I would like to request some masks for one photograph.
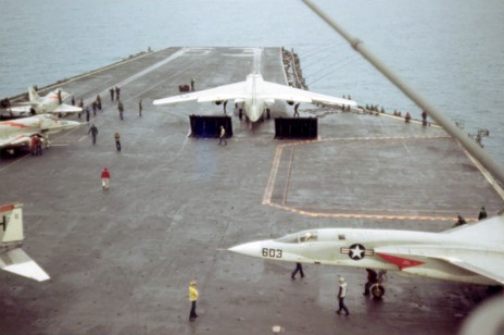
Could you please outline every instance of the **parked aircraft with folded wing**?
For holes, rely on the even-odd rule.
[[[83,111],[82,108],[68,104],[63,103],[64,100],[70,96],[70,94],[61,90],[55,90],[43,97],[39,96],[34,87],[29,87],[28,90],[29,101],[25,103],[21,103],[17,105],[8,108],[2,112],[3,116],[19,117],[47,113],[63,114],[70,113],[78,113]]]
[[[21,247],[24,239],[22,205],[18,203],[12,204],[0,205],[0,269],[41,282],[50,279],[49,275],[33,260],[26,253]]]
[[[49,142],[49,135],[80,126],[84,124],[79,122],[64,120],[57,118],[47,114],[43,114],[30,117],[0,122],[0,149],[16,149],[30,146],[32,136],[40,136],[48,147]]]
[[[154,100],[152,104],[157,105],[175,104],[180,102],[195,101],[200,103],[207,102],[214,102],[217,104],[231,100],[240,105],[244,110],[246,117],[252,122],[258,122],[264,114],[269,112],[268,106],[272,104],[277,100],[282,100],[287,102],[291,105],[295,103],[321,103],[346,107],[353,107],[357,106],[355,101],[329,96],[287,86],[276,83],[265,81],[260,73],[252,73],[247,76],[246,80],[241,82],[220,86],[213,88],[175,96]]]
[[[504,285],[504,213],[477,223],[471,223],[439,233],[395,230],[331,228],[306,230],[279,238],[245,243],[227,249],[245,255],[272,260],[357,267],[370,269],[398,271],[402,273],[461,282],[488,285]],[[376,298],[384,294],[384,288],[378,285],[372,292]]]

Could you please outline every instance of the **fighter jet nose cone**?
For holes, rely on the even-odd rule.
[[[230,251],[237,253],[255,257],[260,257],[261,255],[261,242],[249,242],[251,243],[247,243],[234,246],[228,249]]]

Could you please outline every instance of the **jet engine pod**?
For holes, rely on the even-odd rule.
[[[214,102],[216,103],[214,104],[218,105],[221,105],[223,102],[223,100],[218,100]]]

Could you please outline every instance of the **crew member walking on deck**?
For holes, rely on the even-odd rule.
[[[226,131],[223,125],[220,126],[219,139],[219,143],[218,143],[220,146],[223,142],[225,146],[226,145],[227,145],[226,135]]]
[[[109,189],[110,183],[110,178],[111,176],[109,171],[106,167],[102,170],[101,175],[102,189],[105,191]]]
[[[340,276],[339,279],[339,290],[338,295],[339,309],[335,313],[340,314],[342,310],[344,311],[347,316],[350,314],[345,304],[344,303],[344,299],[346,295],[347,289],[347,284],[344,278],[345,277]]]
[[[486,218],[487,218],[487,214],[486,210],[484,206],[482,206],[479,213],[478,218],[478,220],[482,220]]]
[[[58,89],[57,94],[58,104],[61,105],[62,103],[62,94],[61,89]]]
[[[79,107],[82,109],[84,109],[84,105],[83,98],[80,98],[78,106]],[[81,117],[81,113],[83,112],[79,112],[78,115],[79,120]]]
[[[138,111],[140,119],[142,116],[143,107],[142,103],[142,99],[140,99],[138,105],[139,110]]]
[[[120,89],[117,85],[115,88],[116,100],[119,101],[120,99]]]
[[[97,107],[97,102],[95,101],[93,101],[92,104],[93,117],[96,117]]]
[[[427,126],[427,113],[424,109],[421,114],[422,118],[422,124],[424,127]]]
[[[191,87],[191,91],[194,91],[195,83],[194,79],[192,77],[190,83]]]
[[[191,306],[189,318],[189,321],[194,321],[198,316],[196,312],[196,304],[199,297],[199,293],[197,289],[197,284],[195,280],[192,280],[189,285],[188,291],[189,301],[191,302]]]
[[[101,96],[98,94],[96,98],[97,107],[100,112],[104,111],[102,109],[102,105]]]
[[[116,132],[114,135],[115,143],[117,152],[121,152],[121,147],[120,136],[119,132]]]
[[[97,128],[93,123],[89,129],[88,134],[90,133],[92,137],[92,144],[95,145],[96,143],[96,138],[98,133],[98,129]]]
[[[296,266],[294,270],[291,275],[291,279],[294,280],[297,273],[299,272],[302,279],[303,277],[304,279],[304,273],[303,271],[302,264],[298,262],[296,262]]]
[[[124,107],[122,102],[118,99],[117,102],[118,100],[118,108],[120,120],[124,120],[124,116],[123,115],[124,111]]]
[[[457,216],[457,220],[453,226],[454,227],[456,227],[466,224],[466,222],[464,218],[459,214]]]
[[[31,150],[31,154],[34,156],[38,155],[38,150],[40,139],[37,135],[33,135],[31,138],[30,148]]]
[[[115,91],[114,88],[110,88],[109,90],[110,96],[111,101],[114,102],[114,95]]]

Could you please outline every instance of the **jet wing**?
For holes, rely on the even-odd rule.
[[[288,86],[266,81],[263,81],[261,86],[263,88],[258,97],[264,99],[275,99],[289,101],[311,103],[317,102],[334,105],[347,106],[358,106],[355,101],[329,96],[295,88]]]
[[[0,254],[0,268],[3,270],[25,277],[41,282],[50,279],[49,275],[34,261],[20,248],[16,248],[8,251],[4,253]]]
[[[32,132],[34,133],[27,133],[20,135],[12,136],[8,137],[0,138],[0,148],[11,147],[17,147],[26,145],[30,143],[30,136],[31,136],[39,133],[35,132]]]
[[[462,248],[458,246],[442,245],[414,245],[410,246],[404,245],[398,246],[377,247],[374,251],[383,258],[399,266],[400,269],[410,266],[415,266],[417,261],[408,259],[408,257],[413,257],[433,258],[445,261],[451,264],[495,281],[504,286],[504,250],[499,251],[495,250],[479,249],[469,247],[467,248]]]
[[[23,114],[21,113],[30,113],[30,110],[32,107],[31,103],[26,105],[19,105],[10,107],[5,111],[10,112]]]
[[[186,94],[169,97],[155,100],[153,102],[154,105],[161,105],[172,104],[182,102],[192,101],[203,102],[208,102],[223,101],[233,99],[243,99],[247,98],[246,93],[246,87],[245,82],[241,82],[227,85],[220,86],[213,88],[205,90],[198,91]]]
[[[55,109],[49,112],[52,113],[78,113],[83,111],[83,109],[81,107],[73,106],[69,104],[61,104]]]

